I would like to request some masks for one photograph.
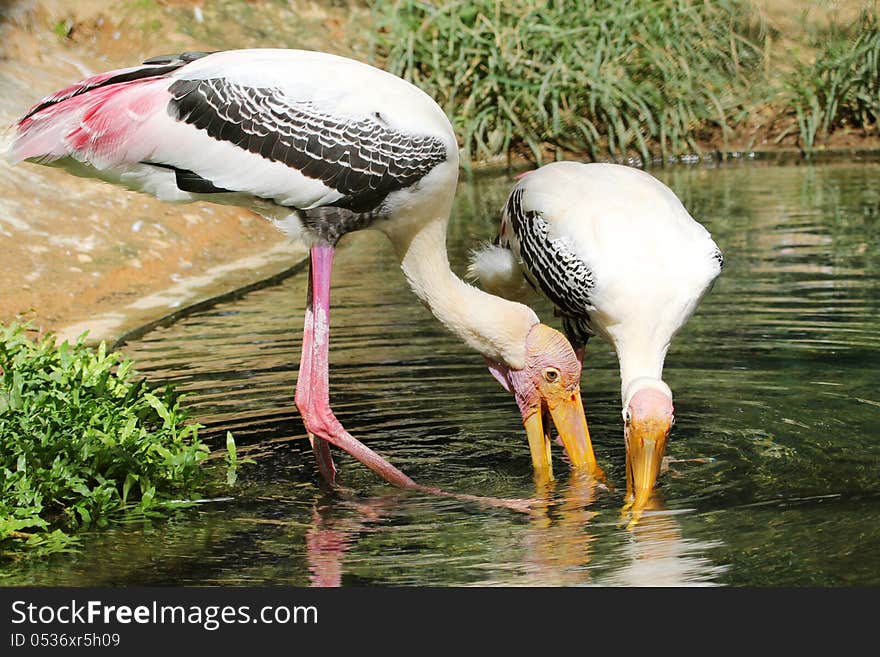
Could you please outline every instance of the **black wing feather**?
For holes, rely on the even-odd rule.
[[[505,214],[518,241],[520,256],[530,283],[538,288],[556,307],[563,320],[563,327],[569,340],[575,345],[584,344],[593,333],[589,324],[590,294],[594,286],[593,273],[585,262],[579,258],[564,240],[550,238],[548,223],[539,212],[525,210],[522,203],[523,189],[518,185],[511,194],[505,207]]]
[[[172,98],[169,107],[170,116],[204,130],[213,138],[229,142],[272,161],[281,162],[337,190],[343,197],[331,205],[359,214],[377,212],[387,195],[414,184],[447,158],[448,154],[442,141],[432,136],[408,134],[390,127],[372,114],[356,121],[337,118],[322,111],[312,103],[289,98],[280,89],[252,87],[234,84],[220,78],[200,80],[177,80],[169,88]]]

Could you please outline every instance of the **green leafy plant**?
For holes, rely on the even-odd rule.
[[[796,114],[800,141],[805,151],[810,152],[814,149],[817,140],[827,138],[832,131],[844,127],[860,128],[866,131],[877,128],[880,117],[880,28],[876,15],[865,11],[853,28],[846,30],[836,28],[816,38],[818,49],[814,63],[798,65],[787,83],[787,101]]]
[[[56,22],[53,28],[53,32],[58,36],[65,39],[70,37],[73,31],[74,25],[73,21],[71,19],[67,19]]]
[[[238,475],[237,471],[239,462],[235,441],[231,432],[227,432],[226,439],[226,447],[227,451],[226,460],[227,467],[226,474],[226,481],[228,486],[232,486],[236,483]]]
[[[203,461],[208,457],[208,448],[198,438],[199,425],[189,422],[172,387],[152,391],[132,369],[132,363],[117,352],[108,354],[104,344],[89,349],[81,336],[75,344],[57,343],[53,335],[31,338],[27,325],[0,326],[0,554],[10,555],[29,547],[40,547],[47,551],[69,549],[74,539],[68,533],[80,528],[104,525],[121,514],[150,514],[181,503],[175,501],[192,494],[204,479]]]
[[[752,35],[750,6],[740,0],[556,0],[550,3],[536,0],[446,0],[436,3],[400,0],[374,3],[373,12],[378,29],[375,46],[387,69],[421,87],[441,104],[462,137],[465,159],[484,159],[524,146],[533,159],[540,162],[546,147],[589,153],[595,160],[602,152],[621,157],[634,153],[646,160],[654,153],[665,157],[698,151],[700,131],[719,128],[726,137],[732,124],[741,119],[756,76],[760,74],[763,51],[759,34]]]

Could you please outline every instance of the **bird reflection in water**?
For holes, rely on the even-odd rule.
[[[715,564],[702,554],[719,544],[698,541],[684,537],[677,516],[688,511],[673,511],[666,509],[658,492],[644,502],[634,518],[631,512],[624,514],[625,523],[621,527],[622,541],[612,550],[594,543],[599,532],[589,529],[597,522],[602,522],[600,511],[595,508],[595,502],[605,492],[605,486],[583,472],[571,472],[564,488],[558,481],[536,481],[537,496],[544,504],[533,504],[530,523],[521,536],[523,559],[518,576],[511,580],[482,582],[489,585],[546,586],[672,586],[711,585],[726,568]]]
[[[353,492],[338,488],[337,493],[344,496],[341,502],[329,498],[326,502],[316,502],[312,512],[312,523],[306,531],[305,544],[310,586],[319,587],[338,587],[342,585],[343,565],[347,553],[363,535],[379,530],[384,520],[401,505],[403,499],[394,492],[365,499],[356,499]],[[517,513],[529,513],[534,508],[544,503],[541,499],[520,500],[450,493],[433,489],[425,489],[430,493],[454,499],[483,508],[505,508]],[[340,507],[353,511],[355,515],[339,517]]]
[[[395,501],[390,497],[374,497],[362,501],[346,500],[344,505],[357,512],[356,516],[340,517],[336,515],[339,505],[332,502],[316,503],[312,512],[312,524],[306,532],[305,544],[310,587],[338,587],[342,586],[343,565],[346,554],[361,534],[375,530],[383,515]]]
[[[710,586],[727,568],[716,564],[701,554],[721,543],[698,541],[684,537],[677,516],[689,512],[689,510],[667,510],[660,495],[656,492],[636,511],[624,512],[623,517],[626,530],[626,539],[621,548],[621,561],[624,565],[597,583],[602,585],[651,587],[670,586]]]
[[[492,550],[503,550],[509,565],[490,579],[479,581],[482,586],[666,586],[711,585],[725,569],[702,555],[717,544],[684,538],[678,517],[687,510],[667,510],[660,496],[656,493],[640,508],[634,521],[632,513],[624,513],[615,544],[596,543],[597,536],[608,532],[590,529],[597,521],[607,525],[597,504],[607,492],[605,485],[582,471],[572,471],[565,480],[535,480],[535,494],[520,530],[509,536],[509,544],[492,546]],[[389,518],[398,514],[405,499],[394,493],[364,499],[327,499],[316,502],[312,512],[312,523],[306,533],[305,544],[310,586],[338,587],[343,585],[345,562],[360,540],[375,532],[387,530]],[[341,518],[340,511],[354,512]]]
[[[591,560],[591,544],[595,538],[589,531],[589,524],[598,513],[590,509],[598,493],[604,486],[586,472],[576,470],[571,472],[566,486],[559,496],[557,490],[559,481],[536,479],[536,496],[544,502],[533,505],[530,522],[522,540],[524,559],[523,568],[524,580],[516,583],[522,585],[560,586],[586,584],[590,576],[588,567]]]

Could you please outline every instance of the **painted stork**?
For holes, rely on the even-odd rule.
[[[138,66],[106,72],[76,83],[39,102],[17,122],[9,158],[60,166],[74,174],[99,178],[173,202],[204,200],[249,208],[265,216],[287,235],[304,240],[310,249],[310,278],[295,402],[303,418],[322,476],[332,484],[336,474],[328,443],[343,449],[392,484],[408,488],[424,488],[346,432],[331,410],[329,400],[329,297],[332,259],[337,241],[348,232],[369,228],[381,231],[391,240],[411,288],[447,328],[485,356],[491,372],[516,397],[538,470],[549,470],[549,422],[552,418],[572,464],[598,473],[579,392],[580,363],[563,334],[542,324],[529,307],[492,296],[460,280],[450,269],[444,242],[458,175],[458,146],[450,122],[436,103],[418,88],[382,70],[345,58],[317,52],[273,49],[255,49],[212,53],[193,52],[152,58]]]
[[[644,507],[655,485],[671,426],[674,422],[672,392],[662,378],[665,356],[674,336],[688,320],[721,271],[722,254],[706,229],[691,217],[674,192],[645,171],[614,164],[557,162],[528,173],[515,185],[504,207],[498,242],[474,253],[469,271],[488,291],[511,298],[524,298],[530,287],[538,290],[555,305],[568,337],[581,358],[588,338],[597,334],[614,346],[620,365],[622,408],[627,456],[627,498],[636,508]]]

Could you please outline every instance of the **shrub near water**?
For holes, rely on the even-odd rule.
[[[876,133],[880,119],[880,28],[876,14],[864,13],[856,24],[849,30],[834,29],[816,39],[819,48],[813,64],[801,64],[791,77],[788,86],[788,101],[796,113],[801,144],[806,151],[812,150],[817,138],[826,138],[832,130],[848,127],[861,129],[867,134],[872,128]]]
[[[96,350],[84,346],[82,336],[73,346],[65,342],[57,346],[53,336],[29,340],[25,326],[0,326],[0,552],[7,554],[22,547],[64,548],[67,530],[93,525],[101,526],[118,513],[145,513],[167,504],[174,498],[192,491],[201,479],[200,463],[208,456],[208,448],[198,440],[198,425],[184,424],[185,417],[171,388],[151,393],[142,379],[135,379],[130,362],[117,353],[107,354],[103,343]]]
[[[753,79],[760,71],[762,49],[749,38],[750,5],[740,0],[559,0],[551,2],[532,0],[447,0],[436,3],[402,0],[375,3],[373,11],[379,30],[376,46],[386,68],[421,87],[441,104],[464,140],[465,158],[479,159],[506,153],[510,147],[527,146],[533,158],[540,161],[545,145],[590,154],[594,159],[606,152],[619,157],[635,151],[646,161],[651,154],[670,155],[699,151],[700,131],[719,128],[725,133],[743,114]]]

